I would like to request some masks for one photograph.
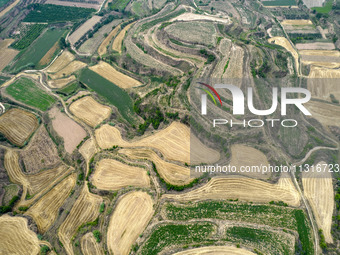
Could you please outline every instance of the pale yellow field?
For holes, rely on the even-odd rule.
[[[101,246],[97,243],[95,238],[94,237],[92,232],[90,232],[86,234],[81,238],[81,250],[83,254],[84,255],[104,255],[104,252]]]
[[[135,191],[127,194],[120,198],[114,212],[111,217],[108,228],[107,237],[107,243],[110,254],[128,255],[131,247],[138,237],[143,231],[146,227],[150,220],[154,212],[152,199],[146,192]]]
[[[64,50],[62,54],[54,61],[52,65],[48,67],[47,72],[50,73],[54,73],[59,71],[65,67],[75,59],[75,57],[73,54],[66,50]]]
[[[80,195],[65,220],[60,227],[58,231],[58,235],[60,240],[63,244],[66,251],[68,255],[73,255],[74,253],[72,246],[71,240],[72,236],[76,233],[77,229],[84,223],[88,222],[93,221],[98,217],[99,213],[99,208],[102,201],[102,197],[89,193],[86,185],[85,185]]]
[[[312,66],[308,78],[321,78],[328,79],[326,78],[335,79],[335,78],[338,79],[340,78],[340,69],[332,69],[321,67],[316,66]],[[340,90],[338,86],[337,90]]]
[[[212,199],[214,200],[233,199],[238,199],[242,201],[263,203],[267,203],[271,201],[282,201],[292,206],[300,206],[300,199],[299,194],[295,189],[289,178],[280,179],[277,184],[272,184],[262,181],[254,179],[238,177],[224,178],[212,178],[206,185],[186,193],[178,194],[167,194],[162,197],[165,198],[174,199],[180,201],[196,201]]]
[[[88,162],[94,154],[98,152],[100,150],[97,147],[96,143],[94,139],[90,138],[91,139],[86,140],[83,144],[79,149],[79,151],[81,154],[85,159]]]
[[[14,42],[14,39],[3,39],[5,40],[0,40],[0,60],[1,58],[0,67],[0,71],[8,65],[14,58],[19,52],[18,50],[15,50],[11,48],[7,48]]]
[[[333,243],[333,240],[331,232],[332,222],[332,218],[334,206],[334,193],[332,180],[332,176],[327,165],[326,172],[308,172],[310,173],[303,172],[302,177],[302,182],[305,196],[310,204],[319,229],[322,229],[327,243]],[[325,162],[319,162],[323,171]]]
[[[20,217],[12,217],[8,215],[2,215],[0,218],[0,254],[5,255],[18,255],[39,254],[40,249],[39,242],[37,235],[32,231],[28,227],[28,222],[26,218]]]
[[[336,57],[340,57],[340,52],[336,50],[301,50],[298,52],[302,55],[315,56],[323,56]]]
[[[299,56],[297,52],[285,37],[275,37],[268,39],[268,41],[269,43],[273,43],[279,45],[283,47],[289,52],[291,53],[295,60],[295,66],[298,71],[299,69]]]
[[[74,44],[84,35],[96,25],[102,18],[101,16],[94,15],[84,23],[75,31],[70,35],[68,39],[71,44]],[[80,5],[79,7],[81,7]]]
[[[128,142],[122,139],[120,132],[118,129],[107,124],[102,126],[94,132],[99,146],[103,149],[111,148],[115,145],[123,147],[151,147],[160,151],[167,159],[177,161],[189,163],[190,162],[196,162],[200,163],[202,159],[209,159],[209,162],[204,163],[212,163],[217,161],[220,156],[218,152],[205,146],[195,137],[192,135],[190,138],[190,128],[183,124],[178,122],[173,122],[171,125],[164,129],[156,132],[151,135],[141,139]],[[201,148],[195,152],[194,155],[190,155],[190,141],[193,147]]]
[[[101,56],[106,54],[107,52],[107,48],[112,40],[117,34],[120,29],[120,25],[119,25],[113,29],[108,36],[107,36],[99,47],[98,50],[98,54]]]
[[[245,249],[233,247],[231,246],[209,246],[207,247],[203,247],[187,250],[173,254],[174,255],[254,255],[256,254]]]
[[[340,106],[333,105],[326,103],[315,101],[309,101],[309,102],[305,104],[306,108],[311,112],[313,118],[317,119],[320,123],[327,127],[328,126],[340,126]]]
[[[100,63],[96,65],[89,68],[90,69],[116,85],[122,88],[127,88],[136,87],[142,85],[140,82],[118,71],[110,65],[108,63],[101,61]]]
[[[254,166],[269,165],[269,163],[265,154],[258,150],[254,148],[248,146],[236,144],[237,145],[232,145],[231,150],[231,160],[230,165],[232,166],[236,166],[238,171],[239,171],[241,166],[247,166],[251,167]],[[250,173],[249,175],[253,177],[264,178],[268,178],[270,175],[270,173]]]
[[[298,20],[284,20],[280,23],[283,25],[313,25],[312,21],[310,20],[300,19],[296,19]]]
[[[76,81],[76,77],[73,75],[70,76],[66,78],[64,78],[53,80],[49,80],[48,83],[49,87],[54,88],[61,88],[72,82]]]
[[[145,169],[124,164],[116,160],[110,159],[103,159],[98,162],[95,171],[91,179],[94,185],[98,188],[104,190],[117,190],[126,187],[130,186],[141,187],[150,187],[150,180]]]
[[[75,60],[68,64],[68,65],[57,72],[49,75],[51,78],[52,79],[57,79],[64,78],[69,76],[73,73],[87,66],[88,65],[83,62]]]
[[[168,183],[175,185],[184,185],[189,183],[194,179],[190,177],[190,169],[188,168],[164,161],[153,151],[150,149],[122,149],[118,152],[124,154],[133,159],[147,159],[153,162],[156,166],[158,172],[163,179]]]
[[[222,18],[214,16],[209,15],[193,14],[195,13],[186,12],[172,19],[171,21],[196,21],[194,20],[201,21],[214,21],[222,23],[226,23],[226,24],[230,23],[229,17]]]
[[[91,97],[89,95],[78,100],[71,104],[69,108],[72,113],[73,114],[78,118],[85,122],[87,124],[92,127],[94,127],[101,123],[101,122],[109,117],[111,113],[111,108],[107,106],[101,104],[96,101]]]
[[[16,108],[12,108],[0,116],[0,131],[8,140],[17,145],[23,146],[27,140],[38,127],[39,123],[35,115],[29,112]]]
[[[120,32],[116,37],[114,41],[113,42],[112,46],[112,50],[114,50],[120,53],[122,52],[122,43],[126,33],[129,29],[135,22],[131,23],[123,28]]]
[[[59,212],[59,209],[63,204],[69,195],[76,182],[77,175],[74,173],[68,177],[58,184],[50,191],[34,204],[26,213],[28,215],[32,217],[38,226],[39,232],[43,233],[48,230],[49,227],[53,224],[57,217]]]

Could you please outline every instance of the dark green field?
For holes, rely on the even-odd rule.
[[[0,0],[0,8],[7,4],[10,0]]]
[[[81,73],[80,77],[80,81],[85,84],[92,89],[101,96],[105,98],[108,102],[117,107],[117,108],[121,114],[128,122],[132,123],[134,119],[133,118],[134,111],[133,110],[133,104],[131,99],[127,92],[117,86],[96,73],[89,69],[84,69]]]
[[[262,1],[262,4],[265,6],[294,6],[296,5],[296,1],[294,0],[276,0],[272,1]]]
[[[109,6],[111,10],[113,10],[120,11],[120,12],[124,10],[127,5],[130,1],[131,0],[113,0],[113,1],[109,3]]]
[[[55,5],[47,4],[32,4],[27,8],[31,9],[30,13],[26,17],[23,22],[44,22],[53,23],[71,21],[80,20],[88,17],[91,13],[95,11],[95,9],[64,6]]]
[[[31,44],[41,33],[47,26],[46,24],[33,24],[32,26],[31,24],[25,35],[12,45],[13,48],[20,50],[24,49],[31,45]]]
[[[4,83],[11,78],[8,77],[2,76],[1,76],[0,77],[0,85]]]
[[[45,111],[49,109],[51,105],[55,103],[56,99],[48,94],[43,90],[37,86],[34,82],[27,78],[20,78],[6,88],[6,92],[15,99],[29,106],[40,109],[40,110]]]
[[[45,67],[39,65],[39,62],[44,56],[53,46],[65,33],[68,30],[64,29],[51,28],[45,32],[31,45],[25,50],[21,52],[17,55],[15,63],[9,68],[12,73],[18,72],[24,68],[35,68],[39,69]]]

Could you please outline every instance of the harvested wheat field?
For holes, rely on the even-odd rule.
[[[232,145],[231,150],[231,160],[230,164],[231,166],[235,166],[237,167],[237,171],[240,171],[240,167],[243,166],[256,167],[256,166],[260,167],[262,165],[269,165],[269,163],[265,154],[258,150],[254,148],[248,146],[237,144],[236,145]],[[260,178],[267,178],[271,177],[269,172],[267,173],[249,173],[248,172],[249,176]]]
[[[49,115],[51,116],[53,129],[56,131],[59,136],[63,138],[64,143],[64,147],[67,152],[71,154],[76,148],[79,143],[87,136],[86,132],[80,125],[63,113],[57,108],[54,108],[49,111]]]
[[[336,50],[301,50],[298,52],[302,55],[313,56],[319,56],[336,57],[340,57],[340,52]]]
[[[238,177],[225,177],[223,178],[213,178],[205,185],[189,192],[176,195],[169,194],[162,196],[165,198],[174,199],[180,201],[196,201],[212,199],[216,200],[227,199],[238,199],[242,201],[263,203],[267,203],[271,201],[282,201],[292,206],[300,206],[300,199],[299,194],[294,188],[292,183],[287,180],[282,181],[277,184],[272,184],[262,181],[254,179]]]
[[[52,74],[49,74],[49,77],[52,79],[57,79],[64,78],[69,76],[73,73],[87,66],[88,65],[83,62],[75,60],[70,63],[65,67],[57,72]]]
[[[39,241],[37,235],[32,231],[28,227],[28,222],[26,218],[20,217],[12,217],[8,215],[2,215],[0,218],[0,254],[5,255],[9,254],[14,255],[35,254],[39,254],[40,250]]]
[[[27,111],[15,108],[12,108],[0,116],[0,132],[11,142],[16,145],[21,146],[25,145],[25,143],[37,128],[39,123],[35,115]]]
[[[55,52],[59,49],[60,49],[59,46],[59,41],[57,41],[49,50],[43,57],[39,62],[38,64],[41,66],[43,66],[49,64],[53,57]]]
[[[319,229],[322,229],[327,243],[333,243],[333,240],[331,232],[332,222],[332,217],[334,206],[334,193],[332,180],[332,176],[327,165],[325,172],[308,172],[303,172],[302,177],[302,182],[305,196],[310,204]],[[319,162],[322,171],[327,164],[324,162]]]
[[[0,67],[0,71],[8,65],[14,58],[19,52],[18,50],[15,50],[7,47],[10,45],[16,40],[12,39],[3,39],[5,40],[0,40],[0,60],[1,58]]]
[[[25,168],[25,172],[30,174],[39,172],[41,170],[54,167],[61,163],[56,146],[48,134],[44,125],[41,125],[32,138],[29,144],[25,149],[20,152],[20,156],[22,157]]]
[[[333,79],[339,79],[340,77],[340,69],[332,69],[321,67],[316,66],[312,66],[309,74],[308,78],[319,78],[328,79],[326,78]],[[338,86],[336,90],[340,90]]]
[[[108,36],[107,36],[99,47],[98,50],[98,54],[101,56],[105,55],[107,52],[107,47],[109,47],[110,43],[117,34],[121,27],[119,24],[118,26],[113,29]]]
[[[313,25],[313,24],[311,20],[302,19],[290,20],[286,19],[288,20],[284,20],[280,23],[283,25],[294,25],[298,26],[307,25]]]
[[[108,228],[107,237],[107,243],[110,254],[116,254],[125,255],[129,254],[131,247],[134,243],[138,237],[143,231],[146,227],[150,220],[154,212],[153,207],[153,202],[151,197],[145,192],[135,191],[127,194],[120,198],[114,212],[111,217]]]
[[[57,89],[62,88],[68,84],[70,84],[72,82],[76,81],[76,77],[73,75],[70,76],[66,78],[63,78],[54,80],[50,80],[49,79],[48,84],[50,88]]]
[[[150,187],[150,180],[145,169],[124,164],[116,160],[110,159],[103,159],[98,162],[95,171],[91,179],[93,183],[98,189],[107,190],[117,190],[126,187],[130,186],[141,187]]]
[[[335,126],[340,126],[340,106],[337,106],[332,104],[315,101],[309,101],[309,102],[305,104],[306,108],[310,111],[312,115],[311,117],[316,119],[322,124],[327,127],[328,126],[332,126],[337,125]]]
[[[68,39],[69,41],[72,45],[74,44],[84,35],[96,25],[102,18],[101,16],[96,16],[96,15],[89,19],[83,24],[75,31],[70,35]]]
[[[97,243],[95,238],[92,232],[90,232],[86,234],[81,238],[81,250],[83,254],[84,255],[104,255],[104,252],[101,246]]]
[[[179,122],[174,122],[168,127],[142,139],[128,142],[122,139],[120,131],[116,128],[106,124],[95,131],[95,136],[99,146],[103,149],[113,148],[111,146],[117,145],[123,147],[151,147],[160,151],[167,159],[176,161],[187,162],[201,162],[202,157],[211,161],[205,163],[216,162],[219,158],[219,153],[216,151],[205,146],[193,135],[190,136],[190,128]],[[193,155],[190,155],[190,142],[192,146],[201,148]]]
[[[268,39],[269,44],[270,43],[273,43],[279,45],[284,48],[289,52],[290,52],[295,60],[295,67],[298,71],[299,69],[299,56],[297,52],[290,43],[285,37],[275,37]]]
[[[52,65],[47,68],[47,72],[50,73],[54,73],[59,71],[65,67],[75,59],[75,57],[73,54],[66,50],[64,50],[62,54],[54,61]]]
[[[89,68],[91,70],[97,73],[106,79],[110,81],[116,85],[122,88],[127,88],[136,87],[142,85],[140,82],[118,71],[110,65],[108,63],[101,61],[100,63],[96,65]]]
[[[207,246],[209,247],[204,247],[187,250],[173,254],[174,255],[254,255],[256,254],[245,249],[233,247],[231,246]]]
[[[181,186],[189,183],[194,179],[190,177],[190,169],[182,166],[167,162],[161,159],[155,152],[150,149],[122,149],[118,151],[132,159],[148,159],[154,163],[160,176],[168,183]]]
[[[296,44],[296,48],[299,50],[335,50],[335,45],[333,43],[321,42],[315,42],[313,43],[298,43]]]
[[[91,139],[86,140],[79,149],[79,151],[86,161],[87,163],[90,160],[93,155],[99,151],[98,146],[97,148],[96,141],[94,139],[90,138]]]
[[[93,221],[98,217],[99,213],[100,204],[102,203],[102,197],[89,193],[86,185],[85,185],[80,195],[65,220],[60,227],[58,231],[58,235],[60,240],[63,244],[66,251],[68,255],[73,255],[74,253],[72,246],[71,240],[72,236],[76,233],[78,228],[84,223],[88,222]]]
[[[92,98],[92,97],[88,96],[80,99],[71,104],[69,109],[75,116],[83,121],[87,124],[92,127],[96,126],[106,119],[111,115],[111,108],[107,106],[101,104],[96,101]]]
[[[116,51],[120,53],[122,52],[122,43],[126,33],[135,22],[133,22],[124,27],[116,37],[114,41],[113,42],[112,46],[112,50]]]
[[[229,17],[223,18],[213,16],[209,15],[196,14],[188,12],[186,12],[172,19],[171,22],[176,21],[214,21],[222,23],[229,24],[230,22]]]
[[[32,217],[36,223],[40,232],[45,233],[58,217],[59,209],[63,204],[68,197],[71,191],[75,185],[77,176],[75,173],[66,178],[58,184],[51,190],[33,205],[25,214]]]

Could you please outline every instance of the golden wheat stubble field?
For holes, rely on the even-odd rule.
[[[101,246],[97,242],[92,232],[88,232],[88,233],[84,235],[81,239],[80,246],[81,246],[81,250],[84,255],[104,255],[104,252]]]
[[[114,211],[111,217],[108,228],[107,237],[107,243],[110,254],[128,255],[132,245],[143,231],[151,219],[154,212],[153,205],[153,201],[151,197],[147,193],[139,191],[134,191],[127,194],[120,198]]]
[[[229,246],[211,246],[207,247],[203,247],[192,249],[187,250],[176,253],[172,255],[254,255],[256,254],[252,252],[242,248],[240,248]]]

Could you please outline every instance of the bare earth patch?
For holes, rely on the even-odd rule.
[[[334,50],[335,48],[334,44],[332,43],[325,43],[319,42],[315,42],[313,43],[298,43],[296,44],[296,48],[299,50]]]

